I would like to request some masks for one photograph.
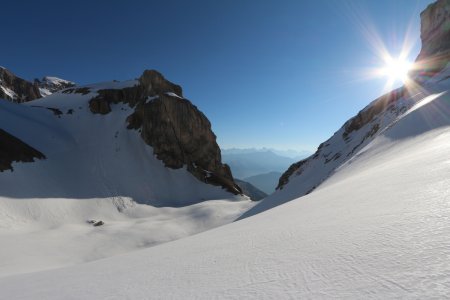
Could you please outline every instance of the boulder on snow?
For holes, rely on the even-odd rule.
[[[99,221],[95,220],[91,219],[92,220],[87,220],[88,225],[89,224],[91,224],[95,227],[101,226],[105,224],[104,223],[102,220],[97,220]]]

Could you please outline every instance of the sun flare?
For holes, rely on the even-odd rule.
[[[412,67],[412,63],[402,57],[394,58],[390,56],[386,56],[384,59],[385,64],[384,67],[380,68],[378,72],[380,76],[387,77],[389,82],[393,82],[398,81],[405,83],[408,81],[408,73]]]

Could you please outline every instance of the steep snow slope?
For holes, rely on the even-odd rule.
[[[177,170],[166,168],[162,162],[154,157],[152,148],[144,143],[136,130],[127,130],[125,121],[131,110],[127,105],[119,104],[112,106],[113,111],[106,115],[95,115],[90,112],[88,102],[98,90],[106,87],[119,88],[136,84],[136,81],[106,83],[90,86],[91,92],[87,94],[68,94],[58,93],[21,105],[0,100],[0,127],[45,154],[47,159],[26,164],[18,163],[13,165],[14,171],[0,172],[0,188],[2,196],[17,198],[88,198],[122,196],[132,197],[137,202],[150,204],[156,206],[181,206],[191,204],[206,199],[225,199],[233,196],[219,187],[203,184],[184,169]],[[16,182],[24,182],[20,187]]]
[[[450,221],[450,184],[448,180],[450,169],[450,94],[445,91],[425,96],[424,102],[420,102],[384,131],[340,168],[313,193],[246,219],[200,234],[133,253],[57,270],[0,278],[0,294],[7,299],[149,299],[274,298],[318,299],[325,298],[353,299],[357,298],[372,299],[400,298],[405,299],[440,299],[450,297]]]
[[[135,80],[124,82],[108,82],[88,86],[90,93],[58,93],[24,104],[11,103],[0,99],[0,128],[10,134],[45,154],[45,159],[37,159],[30,163],[12,163],[13,170],[0,171],[0,277],[18,273],[28,272],[70,265],[102,258],[166,242],[231,222],[253,205],[246,197],[236,196],[217,186],[210,185],[200,181],[184,168],[170,169],[154,156],[152,147],[144,143],[137,130],[127,130],[125,121],[132,109],[126,104],[116,104],[111,106],[112,111],[106,115],[95,115],[89,109],[89,101],[98,89],[111,88],[119,89],[137,84]],[[100,227],[94,227],[86,222],[90,219],[101,220],[106,224]]]
[[[425,103],[432,100],[441,93],[447,91],[449,87],[450,65],[432,78],[423,77],[421,84],[411,83],[407,88],[400,88],[377,99],[368,105],[353,118],[348,121],[329,139],[320,145],[315,154],[291,166],[280,179],[278,190],[245,214],[243,217],[253,215],[309,193],[313,191],[319,186],[341,166],[351,159],[362,149],[369,144],[379,135],[391,127],[413,107],[421,103]]]

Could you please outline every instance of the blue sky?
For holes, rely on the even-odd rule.
[[[383,92],[386,78],[366,79],[368,68],[382,67],[383,63],[377,50],[376,35],[393,56],[398,56],[406,33],[412,45],[409,57],[413,61],[420,48],[419,14],[432,0],[319,1],[256,1],[202,1],[187,1],[27,1],[10,1],[2,4],[2,24],[0,32],[3,41],[0,50],[1,64],[21,77],[31,79],[47,75],[58,76],[82,84],[115,79],[122,80],[138,77],[144,69],[158,69],[169,79],[183,87],[185,96],[207,115],[222,147],[272,147],[282,149],[313,150],[323,141],[329,137],[348,119]]]

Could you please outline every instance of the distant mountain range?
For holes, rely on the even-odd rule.
[[[77,84],[73,82],[55,77],[50,76],[46,76],[40,80],[36,78],[33,83],[17,76],[9,70],[0,66],[0,98],[8,100],[12,102],[19,103],[27,102],[47,96],[67,88],[73,87]]]
[[[311,154],[312,152],[313,151],[305,150],[300,151],[296,150],[290,149],[283,150],[272,148],[262,147],[264,148],[234,148],[222,149],[222,154],[230,155],[233,154],[244,154],[260,152],[271,152],[275,154],[280,156],[285,157],[296,159],[300,159],[305,157]]]
[[[279,179],[283,173],[275,171],[265,173],[252,176],[244,178],[243,180],[251,184],[267,194],[270,194],[274,192],[279,182]]]
[[[311,153],[301,152],[289,152],[291,156],[284,156],[277,153],[283,153],[283,151],[275,150],[270,150],[266,148],[261,149],[222,149],[222,160],[229,165],[234,176],[241,179],[256,175],[272,172],[283,172],[293,163],[305,157]]]
[[[231,149],[222,149],[222,159],[230,168],[234,177],[250,183],[265,193],[270,194],[275,191],[280,176],[289,166],[300,159],[302,159],[312,153],[305,151],[281,150],[266,148],[256,149],[258,148],[251,148],[245,149],[233,148]]]

